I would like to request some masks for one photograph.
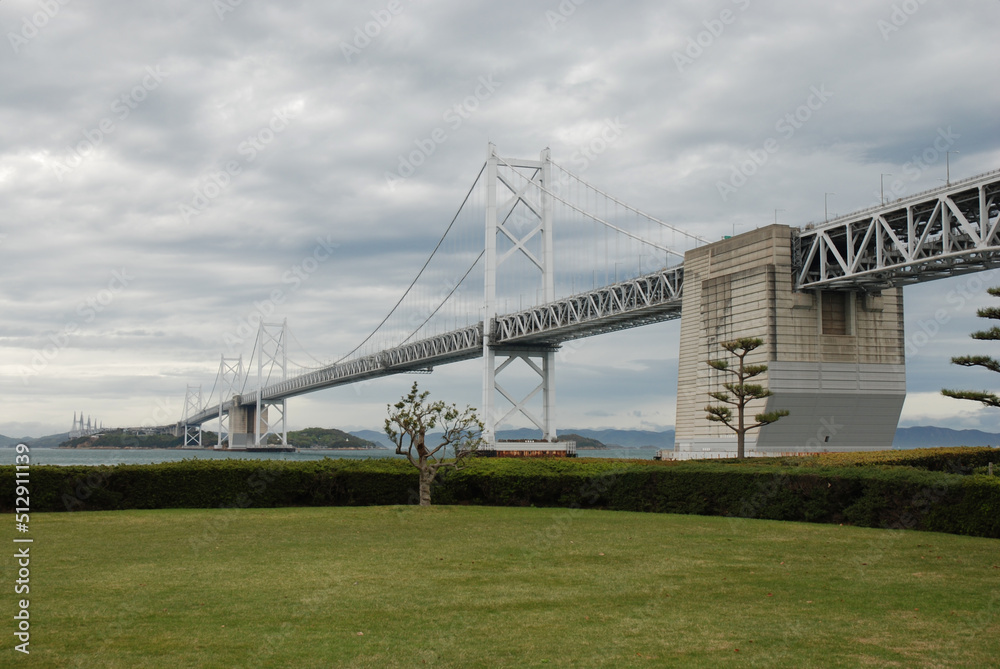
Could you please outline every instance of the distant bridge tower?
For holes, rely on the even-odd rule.
[[[80,411],[78,417],[76,412],[74,412],[72,427],[69,433],[70,438],[78,438],[83,436],[87,436],[99,433],[104,429],[103,423],[89,416],[85,416],[84,412]]]
[[[232,445],[230,437],[232,431],[230,415],[225,409],[226,402],[236,395],[244,375],[242,355],[237,358],[227,358],[222,355],[217,380],[217,384],[220,389],[219,412],[219,430],[215,450],[222,450],[224,441],[228,447]]]
[[[263,390],[266,385],[287,380],[287,318],[281,324],[260,322],[259,326],[258,339],[259,350],[258,361],[258,388],[256,404],[256,415],[258,419],[254,421],[255,432],[254,447],[267,447],[268,437],[272,435],[278,436],[282,446],[287,446],[286,409],[286,399],[268,400],[263,397]]]
[[[855,289],[795,291],[796,269],[794,230],[786,226],[773,225],[686,252],[685,259],[677,401],[675,459],[735,456],[735,434],[723,425],[706,420],[704,406],[716,403],[708,393],[724,390],[725,374],[710,367],[706,361],[726,357],[719,343],[741,337],[760,337],[766,344],[752,353],[746,362],[769,366],[760,382],[775,394],[748,407],[749,415],[779,409],[789,409],[790,415],[747,436],[747,455],[775,455],[783,453],[890,449],[906,393],[902,289],[889,287],[877,292],[863,292]]]
[[[270,399],[264,396],[264,389],[270,384],[275,384],[287,380],[287,345],[288,333],[287,319],[280,323],[260,323],[256,342],[257,354],[257,381],[256,400],[244,405],[241,395],[234,395],[228,420],[228,434],[231,448],[242,449],[267,447],[270,435],[279,437],[281,446],[287,446],[287,408],[285,399]],[[237,373],[242,373],[242,362],[239,367],[228,371],[226,378],[231,380],[234,390]]]
[[[495,443],[497,426],[518,412],[541,430],[544,440],[555,441],[555,347],[498,347],[493,343],[497,313],[497,271],[504,263],[520,252],[539,272],[545,303],[555,300],[554,275],[551,182],[551,159],[549,149],[542,150],[539,161],[507,160],[499,157],[492,142],[488,148],[486,172],[485,307],[483,326],[484,391],[482,417],[484,424],[483,438],[489,444]],[[540,383],[522,398],[512,394],[498,380],[499,374],[518,361],[537,374]],[[542,396],[541,417],[532,411],[529,404],[540,392]],[[497,405],[498,392],[512,406],[504,412]],[[534,252],[529,244],[536,236],[540,238],[540,251]],[[498,239],[504,241],[505,250],[498,254]],[[498,199],[498,189],[502,189],[503,199]]]
[[[202,390],[201,385],[188,385],[186,391],[184,416],[183,447],[202,447],[201,435],[202,436],[200,424],[191,424],[186,421],[200,412],[202,407]]]

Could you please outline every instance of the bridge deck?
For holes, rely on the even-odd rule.
[[[858,212],[799,231],[793,242],[797,289],[845,289],[875,291],[893,286],[1000,266],[1000,170]],[[684,267],[680,265],[496,318],[490,338],[495,348],[552,347],[569,340],[680,318]],[[339,385],[480,357],[483,349],[483,322],[320,369],[236,397],[222,407],[227,410],[234,401],[242,405],[256,404],[258,391],[264,400],[275,401]],[[220,407],[216,404],[187,419],[187,424],[200,424],[218,416]]]
[[[1000,171],[994,171],[840,218],[825,224],[801,231],[796,252],[799,256],[798,288],[858,289],[874,291],[889,287],[931,280],[1000,266]]]
[[[675,266],[646,275],[496,318],[492,337],[496,348],[557,346],[563,342],[673,319],[680,317],[683,282],[683,266]],[[306,373],[265,387],[260,398],[270,401],[279,400],[327,388],[479,357],[483,352],[483,326],[482,322],[470,326]],[[220,405],[213,405],[186,419],[188,425],[202,424],[219,416]],[[242,405],[256,404],[257,390],[236,397],[223,405],[223,410],[229,409],[234,401]]]

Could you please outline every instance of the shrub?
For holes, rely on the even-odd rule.
[[[564,507],[694,514],[848,524],[883,528],[929,530],[1000,538],[1000,477],[948,473],[956,455],[952,454],[907,454],[906,466],[868,465],[848,460],[834,467],[814,461],[793,467],[775,460],[737,465],[716,461],[674,463],[592,459],[479,459],[463,470],[450,472],[435,485],[434,496],[442,504]],[[31,511],[128,509],[370,505],[415,503],[418,477],[409,463],[396,459],[342,460],[325,459],[316,461],[188,460],[172,463],[94,467],[31,466]],[[11,511],[14,500],[13,466],[0,467],[0,510]],[[976,449],[961,449],[959,462],[976,462]]]

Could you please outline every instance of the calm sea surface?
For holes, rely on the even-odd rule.
[[[146,464],[177,461],[188,459],[261,459],[298,460],[317,460],[325,458],[335,459],[402,458],[389,450],[306,450],[296,453],[251,453],[236,451],[220,451],[196,449],[79,449],[31,448],[31,464],[70,465]],[[623,448],[615,449],[578,451],[578,457],[653,459],[656,448]],[[1,448],[0,453],[0,464],[15,464],[15,448]]]

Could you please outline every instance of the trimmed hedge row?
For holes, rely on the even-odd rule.
[[[1000,449],[987,447],[948,447],[864,452],[835,452],[809,456],[792,456],[777,458],[757,458],[741,461],[734,459],[719,460],[718,462],[743,466],[761,465],[768,466],[776,465],[806,467],[860,467],[883,466],[904,466],[935,471],[962,474],[970,474],[975,468],[987,466],[991,462],[1000,467]]]
[[[818,456],[818,462],[822,465],[846,465],[861,466],[878,465],[909,466],[934,471],[964,474],[969,474],[975,467],[986,466],[989,462],[1000,463],[1000,449],[985,447],[949,447],[882,451],[871,452],[827,453]]]
[[[297,506],[332,505],[406,504],[410,479],[416,484],[415,470],[407,463],[387,460],[330,460],[297,462],[276,460],[185,460],[176,462],[142,465],[90,466],[56,466],[34,465],[30,468],[31,510],[38,511]],[[0,511],[12,505],[13,466],[0,467]]]
[[[847,524],[872,527],[927,530],[1000,538],[1000,477],[968,476],[903,467],[797,467],[757,464],[743,467],[713,462],[657,463],[648,461],[483,459],[474,461],[466,470],[447,473],[433,491],[434,503],[585,508],[710,515]],[[31,466],[31,511],[100,510],[170,508],[219,508],[409,504],[417,502],[417,471],[403,460],[324,460],[315,461],[193,460],[150,465],[88,466]],[[11,511],[15,500],[13,466],[0,467],[0,510]]]

